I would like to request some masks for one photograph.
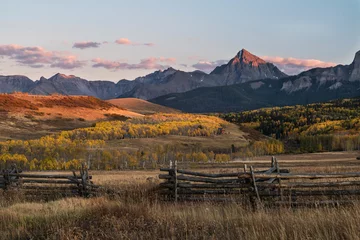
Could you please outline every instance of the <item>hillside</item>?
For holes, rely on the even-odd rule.
[[[110,103],[124,109],[141,114],[148,115],[146,114],[163,113],[176,113],[180,111],[175,109],[170,108],[160,105],[152,103],[149,102],[141,99],[133,98],[120,98],[118,99],[114,99],[108,100],[106,101]]]
[[[160,165],[168,164],[170,160],[176,159],[180,161],[192,163],[217,162],[229,162],[231,157],[235,157],[235,150],[239,150],[237,154],[244,154],[253,140],[252,132],[244,132],[237,126],[214,116],[210,116],[190,114],[177,114],[154,114],[139,118],[132,118],[127,120],[101,121],[89,127],[65,131],[35,139],[11,141],[0,141],[0,160],[4,160],[3,164],[16,163],[24,169],[52,170],[73,167],[78,168],[81,162],[86,162],[91,169],[106,170],[115,169],[156,168]],[[263,137],[257,140],[256,145],[262,151],[269,154],[281,152],[283,146],[278,142]],[[219,128],[224,130],[219,135]]]
[[[93,97],[83,96],[64,96],[58,95],[46,96],[32,95],[18,93],[14,94],[0,94],[0,139],[20,139],[37,137],[61,130],[70,129],[89,126],[95,122],[101,120],[106,120],[119,118],[123,119],[143,116],[141,114],[129,111]]]
[[[312,152],[321,151],[358,150],[360,150],[360,98],[346,99],[332,101],[324,103],[317,103],[300,106],[301,105],[293,106],[266,108],[235,113],[220,114],[221,117],[230,122],[254,129],[265,135],[281,140],[288,144],[289,150],[298,148],[302,151],[308,151]]]

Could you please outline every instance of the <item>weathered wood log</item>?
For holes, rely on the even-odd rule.
[[[75,178],[75,176],[71,175],[48,175],[36,174],[32,174],[14,173],[9,173],[8,175],[10,176],[22,178],[43,178],[60,179],[67,179],[71,178],[71,179]],[[77,179],[81,179],[81,176],[76,176],[76,180]],[[92,176],[89,176],[89,179],[92,179]]]
[[[232,198],[224,198],[209,196],[211,197],[207,196],[200,197],[198,196],[180,196],[179,200],[180,199],[182,201],[187,201],[204,202],[224,202],[235,203],[244,202],[244,199]]]
[[[72,184],[76,185],[77,183],[72,181],[58,180],[51,180],[35,179],[22,179],[21,181],[24,183],[36,183],[53,184]]]
[[[186,195],[186,196],[197,195],[227,195],[228,197],[235,196],[239,196],[239,194],[243,194],[245,193],[240,190],[199,190],[179,189],[178,190],[178,194],[179,198]],[[167,190],[169,189],[158,192],[163,195],[175,196],[174,195],[174,191],[172,190]]]
[[[266,174],[257,173],[253,175],[256,178],[271,179],[269,178],[289,179],[312,179],[331,178],[351,178],[360,177],[360,173],[352,173],[332,174],[289,174],[291,173],[276,174],[278,173]],[[240,176],[238,177],[245,178],[251,178],[251,174],[240,174]]]
[[[167,172],[173,170],[170,168],[160,168],[160,171],[164,171]]]
[[[195,182],[215,183],[240,183],[244,180],[236,178],[232,179],[217,179],[207,178],[195,177],[191,177],[183,175],[179,175],[177,179],[179,180],[183,180]]]
[[[261,183],[257,183],[258,186],[272,188],[304,188],[323,187],[330,187],[349,186],[358,186],[360,185],[360,181],[344,181],[340,182],[310,182],[312,183],[304,182],[293,182],[277,184],[272,183],[270,184],[265,182]]]
[[[236,190],[230,189],[226,189],[210,190],[212,189],[206,190],[198,190],[182,189],[178,189],[178,194],[214,194],[223,194],[227,195],[232,194],[241,194],[246,192],[247,193],[249,191],[245,190],[240,190],[242,189]]]
[[[188,175],[196,176],[207,177],[214,178],[231,177],[236,177],[240,174],[238,173],[228,173],[212,174],[207,173],[195,172],[184,170],[177,170],[178,173],[180,173]]]
[[[249,187],[249,184],[245,183],[237,184],[188,184],[178,183],[178,187],[183,188],[235,188],[244,189]]]
[[[283,193],[284,196],[332,196],[337,196],[360,195],[360,190],[327,190],[323,191],[319,190],[299,191],[296,191],[284,190]],[[259,195],[263,197],[274,197],[279,196],[279,193],[277,192],[259,191]]]
[[[159,179],[172,179],[172,176],[165,174],[159,174]]]

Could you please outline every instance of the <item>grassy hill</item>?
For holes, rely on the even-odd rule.
[[[23,168],[44,170],[67,169],[71,167],[79,167],[80,162],[85,162],[93,169],[108,169],[149,168],[154,168],[159,165],[166,165],[171,160],[176,159],[187,162],[222,162],[230,160],[232,150],[247,146],[249,143],[248,134],[239,129],[239,127],[216,117],[211,116],[187,114],[156,114],[138,118],[134,118],[123,121],[101,121],[90,127],[70,130],[32,140],[16,140],[0,142],[0,166],[14,162]],[[217,130],[222,127],[225,132],[219,135]]]
[[[119,99],[114,99],[108,100],[106,101],[121,108],[127,109],[127,110],[138,113],[146,115],[149,114],[160,113],[177,113],[181,111],[177,110],[167,107],[149,102],[141,99],[135,98],[117,98]]]
[[[221,117],[230,122],[235,123],[258,130],[262,134],[290,143],[304,151],[323,151],[346,150],[360,150],[360,138],[359,134],[360,128],[360,98],[354,98],[352,99],[346,99],[336,100],[324,103],[315,103],[313,104],[282,107],[264,108],[256,110],[240,112],[236,113],[220,114]]]
[[[0,140],[13,139],[26,139],[39,137],[44,135],[62,130],[73,129],[81,127],[87,127],[100,120],[123,119],[143,116],[142,114],[136,113],[119,107],[112,104],[93,97],[83,96],[64,96],[60,95],[44,96],[17,93],[15,94],[0,94]]]

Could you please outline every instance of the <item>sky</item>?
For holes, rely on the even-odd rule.
[[[276,0],[272,1],[264,0],[251,1],[239,0],[178,0],[174,1],[164,0],[100,0],[0,0],[0,75],[24,75],[36,81],[42,76],[48,78],[59,72],[68,75],[74,75],[90,80],[106,80],[117,81],[121,79],[132,79],[159,70],[163,70],[169,67],[186,71],[200,70],[209,72],[217,66],[225,63],[233,57],[243,48],[267,61],[272,62],[288,74],[295,74],[313,67],[325,67],[341,64],[350,64],[360,47],[360,0]]]

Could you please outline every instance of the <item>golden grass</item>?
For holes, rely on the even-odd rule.
[[[0,235],[2,239],[359,239],[360,235],[360,205],[340,208],[299,209],[295,210],[285,209],[275,209],[261,210],[254,212],[239,205],[233,204],[220,205],[207,203],[193,204],[166,204],[157,202],[137,201],[125,203],[119,199],[112,200],[103,197],[88,199],[73,198],[44,203],[18,203],[0,210]]]
[[[120,99],[115,99],[107,100],[107,103],[108,102],[122,108],[128,109],[130,111],[138,113],[148,115],[146,114],[163,113],[178,113],[181,111],[167,107],[149,102],[141,99],[133,98],[118,98]]]

